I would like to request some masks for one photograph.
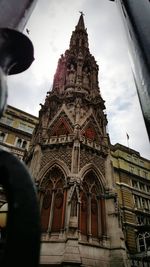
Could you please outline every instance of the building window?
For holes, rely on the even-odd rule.
[[[150,217],[146,217],[146,224],[149,225],[150,225]]]
[[[134,199],[135,207],[138,207],[138,198],[135,194],[134,196]]]
[[[81,234],[88,236],[88,235],[94,238],[94,237],[98,237],[106,233],[105,212],[105,203],[103,198],[101,198],[100,194],[102,193],[102,189],[97,178],[94,173],[91,171],[84,177],[83,184],[83,191],[81,192],[81,196],[80,217],[80,228]]]
[[[134,180],[132,180],[132,185],[134,188],[138,188],[138,182]]]
[[[22,144],[22,148],[26,148],[27,146],[27,141],[24,140]]]
[[[58,167],[55,167],[49,171],[42,181],[40,188],[41,215],[41,224],[42,232],[60,232],[60,230],[64,228],[65,211],[66,199],[66,190],[64,189],[65,181],[64,175]]]
[[[148,204],[148,199],[145,199],[145,209],[148,210],[149,209]]]
[[[133,156],[133,160],[137,165],[138,161],[138,158],[135,156]]]
[[[141,198],[142,208],[145,208],[145,199],[143,198]]]
[[[144,217],[142,216],[138,216],[137,219],[137,221],[139,225],[143,225],[144,223]]]
[[[6,134],[2,132],[0,134],[0,142],[4,142],[5,136]]]
[[[143,171],[144,177],[145,178],[149,177],[148,176],[148,173],[145,171]]]
[[[17,141],[16,146],[19,148],[21,148],[22,144],[22,139],[19,138]]]
[[[34,127],[28,125],[22,122],[20,122],[19,127],[20,130],[30,133],[33,133]]]
[[[129,166],[129,171],[132,173],[134,173],[134,167],[133,166]]]
[[[4,117],[4,118],[3,122],[7,125],[12,126],[13,122],[13,118],[9,117]]]
[[[143,183],[139,183],[140,190],[145,191],[145,187]]]
[[[141,198],[139,196],[135,195],[134,194],[134,199],[135,207],[140,209],[142,204],[141,203]]]
[[[29,133],[33,133],[34,128],[30,126],[27,127],[27,132]]]
[[[127,160],[129,161],[133,160],[132,159],[130,155],[127,155]]]
[[[147,187],[147,192],[150,192],[150,186],[147,185],[146,189]]]
[[[140,161],[140,165],[143,166],[144,166],[144,162],[142,161]]]
[[[26,147],[27,149],[27,141],[23,139],[19,138],[17,138],[16,147],[25,149]]]
[[[140,215],[138,216],[137,217],[137,221],[139,225],[149,225],[150,223],[150,217],[145,216],[141,215]]]
[[[137,238],[138,244],[138,248],[139,252],[146,251],[150,248],[150,233],[146,232],[144,233],[140,233]]]
[[[19,127],[20,130],[26,131],[27,125],[24,123],[20,122]]]

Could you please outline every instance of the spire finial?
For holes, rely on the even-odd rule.
[[[76,29],[80,29],[85,30],[84,21],[84,17],[83,19],[84,13],[81,11],[78,12],[81,14],[77,25],[76,28]]]
[[[85,16],[85,14],[81,11],[78,12],[83,16]]]

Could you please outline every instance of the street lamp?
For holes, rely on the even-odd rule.
[[[1,206],[0,211],[0,226],[1,228],[6,227],[7,216],[8,210],[8,203],[5,203],[5,204]]]
[[[8,207],[8,203],[6,203],[2,205],[0,209],[0,238],[1,240],[5,238],[6,225],[7,219]]]

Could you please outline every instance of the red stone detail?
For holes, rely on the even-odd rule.
[[[64,227],[65,219],[65,215],[66,201],[67,195],[67,191],[65,188],[64,195],[63,203],[62,212],[62,216],[61,225],[61,229],[65,228]]]
[[[64,195],[60,194],[56,196],[55,202],[55,206],[58,210],[59,209],[62,207],[63,201],[63,196]]]
[[[96,199],[91,199],[91,233],[93,237],[98,237],[98,207]]]
[[[43,199],[43,203],[41,213],[41,224],[42,232],[46,232],[48,228],[49,218],[50,214],[51,202],[51,196],[50,192],[49,192],[45,194]]]
[[[49,191],[45,193],[43,201],[43,207],[44,209],[48,209],[51,203],[51,194]]]
[[[70,126],[66,120],[65,120],[62,116],[57,122],[53,128],[51,132],[51,135],[55,136],[64,135],[71,134],[73,132]]]
[[[86,138],[88,138],[94,140],[96,136],[96,134],[94,130],[95,129],[93,129],[89,127],[89,129],[88,127],[85,131],[85,134],[84,134]]]
[[[63,208],[62,210],[63,204],[63,194],[59,193],[57,195],[56,193],[54,204],[53,220],[52,225],[52,232],[59,232],[61,229],[62,218],[62,214]]]

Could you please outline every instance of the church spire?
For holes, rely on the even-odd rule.
[[[77,25],[76,28],[76,29],[81,30],[85,30],[84,19],[83,17],[84,15],[82,11],[80,11],[81,14]]]
[[[95,60],[94,56],[92,56],[89,50],[88,39],[87,29],[85,27],[84,20],[83,16],[84,16],[83,12],[79,12],[81,13],[78,22],[71,36],[69,49],[62,55],[58,62],[58,64],[54,79],[52,91],[58,94],[65,94],[73,92],[79,92],[85,95],[89,95],[94,97],[100,94],[99,90],[98,79],[98,66]]]
[[[88,36],[87,31],[85,27],[84,20],[83,16],[84,16],[83,12],[80,12],[81,14],[79,18],[79,20],[75,28],[75,31],[72,32],[72,34],[70,42],[70,49],[75,47],[79,49],[80,48],[87,50],[88,48]]]
[[[106,130],[107,120],[106,116],[103,110],[105,109],[104,101],[100,95],[98,85],[98,66],[94,58],[89,51],[87,44],[88,39],[86,30],[84,26],[83,14],[81,14],[79,21],[71,38],[70,48],[60,57],[54,80],[52,91],[48,93],[44,104],[41,108],[39,115],[39,122],[34,132],[30,150],[26,157],[26,161],[30,167],[30,172],[38,184],[39,202],[41,217],[42,243],[41,266],[45,264],[49,267],[53,260],[53,266],[58,266],[58,260],[61,266],[92,266],[115,266],[117,265],[127,267],[128,263],[123,245],[123,238],[116,214],[116,197],[112,174],[113,174],[109,144],[109,138]],[[54,252],[52,257],[51,253],[52,249]],[[45,247],[45,240],[48,241]],[[88,253],[85,248],[85,243],[88,251]],[[100,256],[105,254],[105,258]]]

